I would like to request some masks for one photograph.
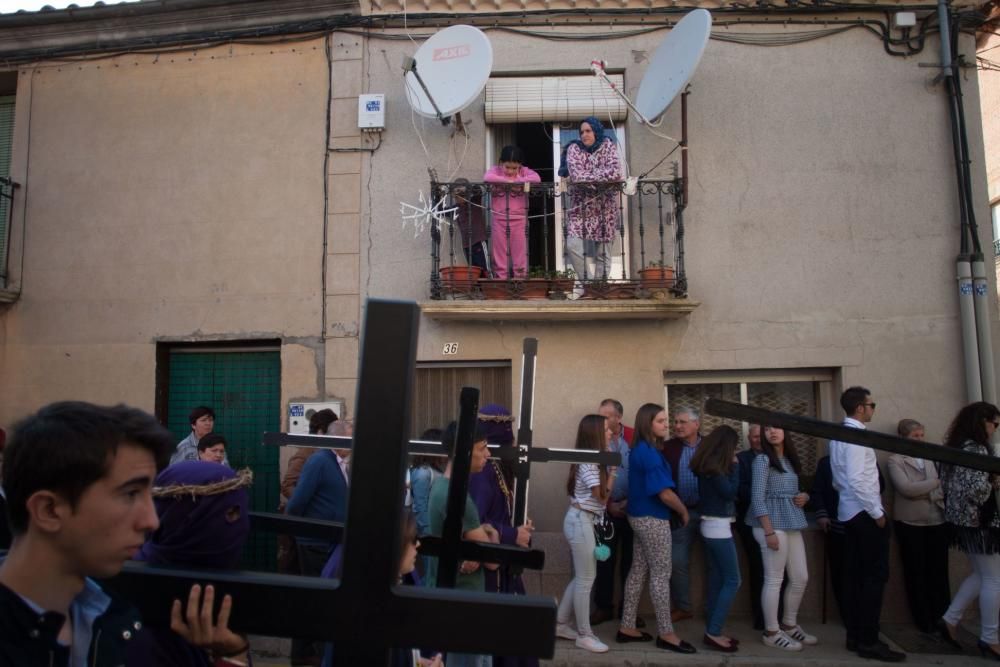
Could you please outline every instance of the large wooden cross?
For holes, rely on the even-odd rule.
[[[556,604],[552,598],[536,596],[511,596],[454,590],[397,587],[410,403],[420,309],[413,303],[369,299],[366,308],[357,398],[355,441],[347,521],[344,530],[343,578],[338,581],[278,574],[177,570],[132,563],[109,585],[138,605],[148,626],[167,626],[171,599],[184,599],[192,583],[215,585],[218,599],[227,592],[234,598],[231,626],[240,631],[273,636],[306,637],[336,642],[337,665],[387,665],[392,647],[429,647],[442,651],[550,658],[554,652]],[[448,533],[446,520],[444,558],[457,562],[459,543]],[[467,428],[474,415],[462,415]],[[469,436],[462,445],[471,451]]]
[[[790,431],[826,439],[852,443],[878,450],[1000,474],[1000,458],[994,456],[977,454],[935,444],[864,429],[853,428],[808,417],[773,411],[716,399],[708,399],[705,404],[705,412],[711,415],[759,424],[771,425]]]

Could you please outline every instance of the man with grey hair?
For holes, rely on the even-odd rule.
[[[675,622],[693,617],[690,593],[689,561],[692,542],[700,537],[700,514],[697,510],[699,500],[698,481],[689,465],[702,439],[700,432],[700,412],[693,408],[683,408],[674,413],[672,424],[674,436],[664,444],[663,455],[670,465],[677,494],[688,509],[690,519],[686,525],[676,525],[672,530],[672,559],[671,594],[673,599],[672,618]]]
[[[617,399],[607,398],[602,401],[598,413],[605,417],[612,434],[608,449],[621,455],[621,463],[607,502],[607,511],[614,526],[614,535],[609,543],[612,553],[609,559],[597,562],[597,574],[594,587],[595,595],[595,610],[591,615],[591,626],[615,618],[621,618],[621,604],[615,617],[614,593],[615,567],[617,561],[620,583],[619,590],[624,594],[625,583],[631,566],[633,550],[633,533],[627,518],[626,511],[628,492],[628,460],[633,429],[621,423],[624,407]],[[637,627],[645,627],[638,623],[643,619],[637,618]]]

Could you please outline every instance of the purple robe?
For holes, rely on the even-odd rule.
[[[469,494],[476,504],[481,522],[490,524],[499,532],[501,544],[516,545],[517,529],[512,525],[512,516],[513,502],[512,489],[508,489],[509,494],[505,493],[501,481],[501,473],[497,463],[490,460],[481,472],[470,475],[469,486]],[[525,595],[525,589],[520,575],[504,565],[496,571],[485,569],[486,592],[498,592],[517,595]],[[536,658],[493,656],[493,667],[535,667],[539,664]]]

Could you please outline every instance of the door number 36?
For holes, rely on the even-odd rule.
[[[453,355],[458,354],[459,348],[459,342],[449,342],[444,344],[443,351],[443,355]]]

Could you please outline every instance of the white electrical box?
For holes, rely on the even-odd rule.
[[[897,12],[893,15],[893,23],[895,28],[901,28],[916,27],[916,16],[915,12],[905,11]]]
[[[289,403],[288,412],[289,421],[288,424],[288,433],[293,434],[308,434],[310,418],[320,410],[330,408],[340,418],[344,418],[344,404],[342,400],[333,400],[324,402],[297,402]]]
[[[385,125],[385,94],[364,94],[359,96],[358,111],[358,128],[364,131],[375,131],[384,129]]]

